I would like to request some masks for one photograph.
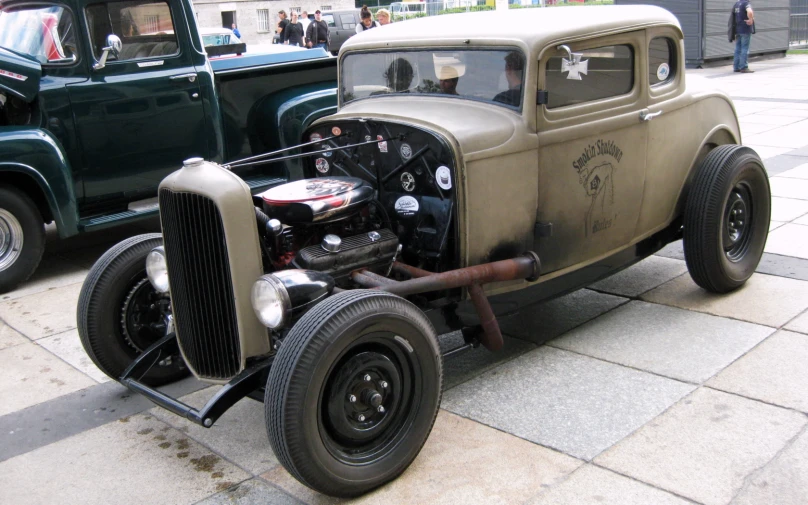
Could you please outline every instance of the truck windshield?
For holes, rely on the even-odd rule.
[[[28,6],[24,8],[4,11],[0,12],[0,46],[35,57],[40,63],[57,62],[72,62],[77,55],[75,29],[71,12],[59,6],[40,6]]]
[[[354,100],[394,94],[427,94],[489,102],[518,109],[522,103],[525,59],[519,50],[498,49],[494,50],[472,50],[440,51],[418,50],[377,52],[350,54],[344,57],[341,73],[341,103],[345,104]]]

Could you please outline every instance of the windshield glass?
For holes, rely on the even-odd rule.
[[[344,58],[341,75],[341,100],[343,104],[358,99],[393,94],[413,93],[437,95],[491,102],[499,105],[520,108],[524,75],[524,57],[521,52],[516,50],[499,49],[495,50],[466,50],[444,51],[413,50],[403,51],[349,54]]]
[[[59,6],[43,6],[39,6],[0,12],[0,46],[19,52],[33,56],[41,63],[56,62],[62,62],[66,59],[72,60],[77,54],[74,23],[69,11]]]

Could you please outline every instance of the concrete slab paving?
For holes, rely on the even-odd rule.
[[[806,163],[787,171],[780,173],[779,176],[789,178],[808,179],[808,163]]]
[[[150,414],[184,432],[190,437],[221,455],[242,468],[255,475],[265,472],[278,464],[267,437],[263,403],[245,397],[230,409],[210,428],[204,428],[161,408],[150,409]],[[201,408],[221,388],[217,386],[204,389],[183,397],[183,402],[196,408]]]
[[[779,126],[783,126],[793,124],[802,120],[798,117],[792,117],[772,114],[767,111],[756,113],[746,116],[745,119],[751,122],[762,124],[767,124]],[[752,145],[754,142],[749,141]],[[745,137],[744,141],[748,141]]]
[[[776,197],[773,196],[771,200],[771,220],[774,221],[788,222],[808,214],[808,201],[799,199]]]
[[[771,195],[777,197],[808,200],[808,180],[782,177],[781,175],[770,177]]]
[[[765,160],[788,153],[792,151],[792,149],[787,147],[775,147],[749,143],[744,137],[744,141],[743,145],[750,147],[755,150],[762,160],[766,161]]]
[[[713,388],[808,413],[808,365],[808,335],[786,331],[778,331],[759,345],[708,382],[707,385]]]
[[[0,301],[16,299],[32,294],[41,292],[68,285],[83,282],[89,269],[77,264],[76,264],[55,256],[50,256],[43,259],[36,271],[30,279],[11,292],[0,295]]]
[[[785,222],[770,221],[769,230],[770,231],[771,231],[785,224]]]
[[[756,273],[742,286],[733,292],[721,295],[710,293],[696,285],[690,276],[681,276],[643,295],[642,299],[647,301],[755,323],[778,328],[808,308],[808,282],[771,275]],[[782,295],[789,292],[789,296]]]
[[[723,369],[774,332],[770,327],[708,315],[672,307],[635,301],[569,332],[562,337],[553,341],[549,345],[691,383],[702,383]]]
[[[806,425],[806,417],[802,414],[714,390],[701,388],[666,412],[597,458],[595,463],[620,473],[707,505],[724,505],[743,487],[745,478],[752,472],[769,462]]]
[[[0,320],[0,350],[4,349],[25,343],[30,342],[30,340],[26,338],[18,332]]]
[[[756,123],[751,119],[747,120],[748,115],[753,113],[749,112],[744,115],[739,114],[742,136],[744,139],[749,136],[770,131],[779,127],[775,125],[760,123]]]
[[[258,504],[271,505],[304,505],[302,502],[281,491],[259,478],[254,478],[235,485],[228,489],[196,503],[195,505],[254,505]]]
[[[94,385],[95,381],[68,365],[52,354],[33,343],[23,343],[0,351],[0,399],[0,416]]]
[[[804,215],[803,216],[798,218],[793,221],[793,224],[798,224],[804,226],[808,226],[808,216]]]
[[[652,256],[614,275],[589,286],[590,289],[628,297],[637,297],[643,293],[687,272],[687,267],[684,261],[656,256]]]
[[[801,147],[805,145],[806,133],[803,128],[797,126],[803,126],[801,125],[792,124],[788,126],[780,126],[764,132],[751,135],[743,135],[743,142],[755,145],[787,148],[792,149]],[[756,121],[757,115],[748,116],[749,121]],[[768,113],[773,114],[774,110]],[[801,114],[805,111],[799,111]]]
[[[37,340],[36,343],[46,349],[53,354],[99,383],[107,382],[112,380],[94,364],[85,351],[80,341],[78,330],[74,329],[66,332]]]
[[[785,325],[785,329],[801,333],[808,334],[808,310],[795,318]]]
[[[546,487],[556,485],[583,463],[578,460],[441,410],[437,418],[431,434],[418,457],[402,476],[373,492],[349,502],[356,505],[385,504],[475,505],[492,505],[522,503]],[[281,466],[261,476],[291,495],[310,505],[338,503],[342,501],[320,495],[296,481]]]
[[[0,483],[5,503],[19,505],[53,503],[90,505],[95,504],[128,503],[164,505],[175,504],[179,505],[192,504],[214,493],[227,489],[240,482],[249,479],[249,475],[176,430],[150,416],[139,415],[108,424],[0,463]],[[47,468],[47,471],[32,473],[31,468]]]
[[[82,283],[76,283],[54,289],[32,294],[16,299],[8,300],[0,303],[0,318],[19,332],[31,340],[35,340],[76,328],[76,308]]]
[[[808,500],[808,461],[805,457],[808,452],[808,432],[804,429],[802,433],[780,454],[772,461],[748,478],[743,488],[732,501],[732,505],[753,505],[766,504],[789,505],[804,505]]]
[[[808,259],[808,227],[796,224],[788,223],[769,234],[764,251],[771,253]]]
[[[553,448],[582,459],[591,459],[660,413],[695,388],[691,385],[594,359],[589,357],[545,346],[522,356],[444,393],[443,407],[450,411],[542,445]]]
[[[535,344],[514,338],[504,336],[504,346],[500,351],[494,352],[489,351],[481,346],[458,355],[444,359],[443,374],[443,389],[447,390],[459,384],[467,381],[483,373],[488,370],[536,348]],[[440,336],[441,348],[443,352],[463,344],[462,335],[458,332]]]
[[[626,298],[600,293],[587,289],[582,289],[559,298],[524,309],[520,312],[519,317],[503,323],[503,331],[517,338],[539,344],[546,342],[582,324],[627,302]]]
[[[691,502],[645,484],[591,464],[587,464],[577,470],[566,480],[561,484],[548,489],[535,498],[529,501],[527,505],[647,505],[687,505]]]

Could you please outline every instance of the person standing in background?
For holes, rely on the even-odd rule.
[[[366,5],[363,5],[360,14],[361,22],[357,24],[355,30],[357,34],[361,33],[366,30],[379,26],[379,24],[373,20],[373,16]]]
[[[315,48],[319,47],[327,51],[328,51],[328,26],[326,22],[321,19],[321,12],[319,9],[315,11],[315,20],[310,23],[305,36],[306,38],[306,45],[310,48]]]
[[[279,17],[279,22],[277,26],[276,33],[278,33],[279,37],[278,43],[282,44],[286,42],[286,28],[290,22],[286,18],[286,14],[284,10],[280,10],[278,13]]]
[[[302,26],[298,21],[298,16],[297,12],[293,11],[291,13],[291,22],[285,27],[286,40],[284,44],[296,46],[304,46],[304,34]]]
[[[748,0],[738,0],[734,5],[733,10],[735,18],[735,42],[736,44],[733,63],[734,72],[747,73],[752,73],[755,71],[748,69],[748,57],[751,35],[755,33],[754,22],[754,14],[751,4]]]
[[[299,21],[301,24],[303,29],[304,37],[304,48],[306,40],[305,35],[311,22],[309,18],[306,10],[302,11],[299,17]]]
[[[241,39],[241,35],[239,30],[238,29],[236,24],[234,22],[231,26],[233,32],[235,36]]]
[[[390,12],[386,9],[380,9],[376,12],[376,16],[379,26],[390,24],[391,18]]]

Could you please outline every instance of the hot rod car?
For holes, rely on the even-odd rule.
[[[245,395],[264,402],[269,441],[279,461],[297,479],[320,492],[337,496],[357,496],[397,477],[413,461],[428,437],[440,404],[443,359],[474,346],[498,351],[504,343],[492,302],[505,295],[525,306],[575,290],[624,268],[682,237],[690,275],[700,287],[719,294],[739,288],[753,273],[763,252],[770,215],[770,185],[760,157],[741,144],[739,125],[731,100],[724,94],[685,84],[683,34],[674,16],[661,8],[608,6],[465,14],[415,20],[370,31],[348,40],[339,55],[339,110],[306,128],[298,146],[221,165],[194,158],[161,182],[159,193],[162,233],[135,237],[118,244],[99,259],[83,286],[78,309],[79,332],[86,352],[105,373],[167,409],[207,427]],[[271,166],[290,159],[303,159],[303,174],[254,196],[231,168]],[[160,392],[157,387],[188,374],[222,387],[199,411]],[[436,335],[461,331],[465,344],[442,354]]]

